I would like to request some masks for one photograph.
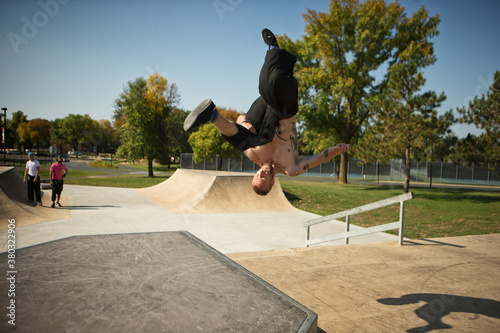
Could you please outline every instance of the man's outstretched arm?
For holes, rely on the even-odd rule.
[[[327,148],[322,152],[305,159],[299,162],[295,168],[287,174],[291,176],[296,176],[304,172],[309,169],[326,162],[330,160],[335,156],[339,154],[347,152],[350,148],[349,144],[340,143],[335,146]]]

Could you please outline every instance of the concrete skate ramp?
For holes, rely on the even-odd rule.
[[[70,211],[66,208],[51,208],[46,204],[51,204],[51,193],[45,193],[41,190],[42,200],[46,205],[41,207],[27,202],[27,191],[26,186],[20,173],[13,167],[0,167],[0,230],[6,229],[10,220],[14,219],[17,227],[63,219],[70,218]],[[61,199],[61,204],[67,207],[68,201],[63,196]]]
[[[230,213],[284,211],[298,211],[287,200],[277,178],[273,190],[266,196],[259,196],[253,191],[251,183],[253,175],[234,172],[206,171],[179,169],[167,180],[155,186],[144,189],[135,190],[140,194],[176,214]]]
[[[310,333],[316,332],[317,315],[297,302],[187,232],[162,232],[85,236],[73,237],[16,250],[16,271],[9,273],[9,278],[0,278],[0,287],[6,296],[10,285],[15,281],[15,307],[15,327],[7,322],[12,319],[5,314],[10,314],[8,297],[2,297],[0,303],[5,312],[0,324],[0,332],[224,332],[269,333],[287,332]],[[0,258],[5,264],[9,253],[1,253]]]

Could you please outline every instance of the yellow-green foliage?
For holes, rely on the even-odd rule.
[[[234,156],[240,156],[240,153],[230,144],[225,140],[215,126],[211,124],[206,124],[202,126],[195,132],[191,134],[188,141],[192,148],[194,153],[194,162],[198,163],[205,159],[213,160],[217,154],[224,158],[228,158]],[[234,122],[240,114],[238,112],[230,109],[219,109],[219,113],[227,119]]]

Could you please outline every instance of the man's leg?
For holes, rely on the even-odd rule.
[[[33,191],[34,193],[33,179],[34,178],[29,175],[27,177],[27,186],[28,196],[28,200],[33,202],[34,200],[34,196]]]
[[[212,121],[212,122],[220,132],[222,134],[229,137],[236,135],[239,131],[237,126],[234,122],[230,121],[225,118],[220,114],[217,111],[217,113],[214,118],[216,119]]]
[[[254,134],[244,127],[228,120],[218,113],[214,103],[210,99],[206,99],[185,118],[184,125],[184,130],[187,131],[191,130],[205,123],[213,123],[227,141],[241,151],[245,150],[256,145],[253,141],[257,138]]]
[[[293,75],[293,68],[296,62],[296,57],[285,50],[277,48],[273,48],[267,51],[264,63],[259,76],[259,92],[266,102],[283,115],[283,120],[296,114],[298,110],[298,88],[297,83]]]
[[[41,191],[40,187],[41,187],[40,179],[38,176],[38,181],[33,183],[34,189],[36,200],[39,203],[41,203]]]
[[[63,180],[60,180],[58,186],[57,203],[55,204],[59,207],[62,207],[60,203],[60,200],[63,189]]]
[[[54,205],[56,200],[57,190],[57,182],[56,180],[52,180],[52,192],[51,199],[53,203],[53,207]]]

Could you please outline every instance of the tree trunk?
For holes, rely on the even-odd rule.
[[[431,143],[430,158],[430,171],[429,169],[430,180],[429,187],[432,188],[432,184],[433,170],[433,143]]]
[[[404,193],[408,193],[409,189],[410,179],[411,161],[410,156],[410,147],[407,147],[405,153],[405,176],[404,189]]]
[[[215,158],[217,158],[217,170],[220,171],[222,170],[223,158],[222,159],[221,155],[217,155],[219,156]]]
[[[339,179],[339,183],[342,184],[347,184],[347,157],[346,153],[342,153],[341,156],[340,166]]]
[[[153,170],[153,160],[150,158],[148,158],[148,177],[154,177]]]

